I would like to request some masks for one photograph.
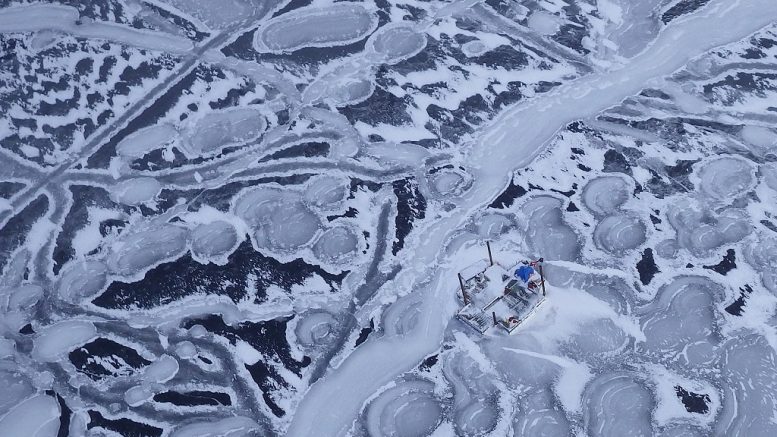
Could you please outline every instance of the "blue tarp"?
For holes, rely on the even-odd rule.
[[[530,266],[526,265],[522,266],[520,266],[515,272],[515,277],[520,279],[524,281],[524,282],[528,282],[530,277],[534,273],[534,269]]]

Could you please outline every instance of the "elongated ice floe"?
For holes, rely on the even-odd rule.
[[[107,278],[108,268],[103,262],[95,260],[79,260],[68,263],[63,269],[58,281],[57,290],[60,298],[68,302],[75,303],[84,298],[92,297],[101,291],[103,287],[107,284]]]
[[[32,355],[38,360],[46,362],[56,361],[64,354],[96,337],[97,333],[96,327],[92,322],[80,320],[67,320],[50,325],[41,329],[34,340]]]
[[[151,201],[158,195],[162,188],[160,183],[154,178],[148,177],[143,177],[124,180],[114,185],[110,188],[110,198],[116,202],[127,205],[136,205]]]
[[[218,420],[213,420],[183,425],[175,429],[170,435],[170,437],[197,437],[201,436],[218,437],[233,437],[254,435],[251,433],[260,429],[258,424],[253,420],[246,417],[237,416]]]
[[[226,146],[236,145],[256,139],[265,131],[266,121],[260,109],[251,107],[242,107],[240,108],[232,108],[208,113],[198,120],[186,135],[185,142],[189,152],[195,156],[203,153],[208,154]]]
[[[4,416],[0,420],[0,435],[6,436],[57,437],[60,425],[59,417],[60,413],[59,406],[56,399],[52,396],[42,395],[36,395],[19,404]]]
[[[377,16],[360,3],[340,2],[323,7],[313,6],[304,7],[276,17],[266,22],[264,26],[257,31],[254,37],[254,48],[260,52],[270,52],[277,53],[290,52],[306,47],[322,47],[348,44],[362,39],[376,28],[378,23]]]
[[[205,260],[210,260],[217,257],[221,257],[233,251],[239,242],[237,230],[231,223],[221,220],[217,220],[212,222],[200,224],[192,230],[191,237],[191,246],[192,254],[198,258]]]
[[[367,50],[371,50],[378,61],[387,64],[393,64],[405,59],[409,58],[418,53],[426,46],[426,34],[421,31],[416,30],[411,24],[399,22],[384,26],[371,35],[367,42]]]
[[[151,151],[164,147],[175,139],[177,135],[177,131],[173,125],[166,123],[154,125],[136,131],[124,138],[117,144],[116,149],[118,154],[130,158],[139,158]]]
[[[114,23],[92,21],[88,18],[81,18],[77,9],[73,7],[53,4],[37,3],[27,5],[4,8],[0,18],[0,33],[36,32],[46,30],[54,30],[84,38],[103,39],[133,46],[175,53],[185,53],[192,49],[192,42],[185,38],[160,32],[134,28]]]
[[[120,275],[130,276],[166,259],[178,256],[186,249],[187,230],[171,224],[162,224],[156,228],[136,232],[114,243],[109,252],[106,262],[111,271]]]

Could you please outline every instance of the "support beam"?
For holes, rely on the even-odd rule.
[[[469,300],[461,273],[458,273],[458,278],[459,280],[462,293],[463,299],[464,304],[467,305],[469,302]]]
[[[490,265],[493,266],[494,264],[490,243],[489,241],[486,241],[486,245],[487,247]]]
[[[497,318],[495,312],[492,312],[493,322],[494,326],[498,325],[497,324]]]

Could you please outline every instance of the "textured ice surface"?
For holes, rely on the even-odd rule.
[[[773,435],[777,387],[774,370],[777,317],[777,192],[774,64],[777,54],[777,8],[773,1],[577,0],[531,2],[477,1],[303,1],[110,0],[89,2],[3,4],[0,10],[0,383],[0,435],[291,436]],[[509,267],[528,258],[545,257],[548,299],[513,336],[490,330],[481,337],[456,320],[458,272],[487,256],[483,241],[490,241],[493,259]]]

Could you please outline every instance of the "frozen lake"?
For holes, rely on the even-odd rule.
[[[283,2],[161,0],[11,4],[0,7],[0,311],[0,435],[71,436],[471,436],[776,435],[777,375],[773,369],[777,351],[777,108],[777,6],[771,0],[482,2],[475,0],[408,2],[291,1]],[[547,299],[512,335],[491,327],[482,336],[455,317],[464,298],[456,274],[491,257],[507,267],[543,257]]]

